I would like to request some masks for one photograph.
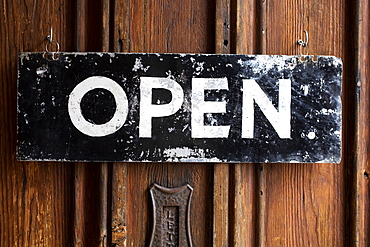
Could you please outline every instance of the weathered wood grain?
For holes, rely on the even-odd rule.
[[[71,237],[73,236],[73,242],[69,244],[72,246],[106,246],[108,238],[107,237],[107,197],[105,189],[106,189],[107,179],[105,164],[95,163],[77,163],[73,165],[74,171],[71,177],[74,177],[73,186],[74,184],[74,193],[71,204],[73,212],[65,217],[70,217],[73,221],[73,231]]]
[[[108,213],[111,216],[110,208],[107,207],[111,204],[108,200],[108,193],[112,193],[110,185],[111,181],[108,181],[108,179],[113,179],[109,176],[109,172],[112,168],[112,164],[104,163],[100,163],[99,180],[98,179],[99,187],[99,211],[100,215],[99,222],[99,234],[100,244],[99,246],[103,247],[107,246],[110,239],[107,235],[111,236],[110,222],[108,222]],[[110,24],[111,10],[111,1],[107,0],[102,0],[101,4],[102,14],[101,20],[102,24],[101,34],[102,38],[101,51],[106,52],[110,51],[110,42],[111,38],[110,31],[111,22]],[[110,216],[109,220],[111,220]]]
[[[110,243],[116,245],[116,247],[121,247],[126,246],[127,235],[126,237],[127,229],[126,219],[127,211],[127,206],[126,208],[127,200],[127,164],[123,163],[115,163],[112,168],[111,175],[111,181],[108,182],[111,184],[111,190],[109,191],[111,194],[111,211],[110,234]]]
[[[113,16],[113,23],[110,24],[113,25],[112,29],[113,35],[110,37],[113,37],[113,52],[130,52],[129,42],[130,44],[129,33],[129,26],[130,14],[129,16],[130,8],[130,0],[119,0],[115,1],[114,0],[113,13],[110,15]]]
[[[230,246],[256,246],[258,243],[257,232],[258,234],[258,198],[257,173],[258,164],[247,164],[241,163],[232,165],[231,170],[231,175],[230,180],[232,184],[231,200],[233,208],[231,209],[230,226],[231,230],[230,237]]]
[[[101,51],[106,52],[112,52],[112,50],[110,48],[110,44],[111,36],[110,31],[111,33],[110,26],[111,28],[110,18],[115,14],[111,13],[111,1],[107,0],[101,0],[102,18],[102,28],[101,32],[102,40],[102,44]]]
[[[45,39],[52,25],[54,32],[54,39],[58,41],[65,50],[72,49],[73,37],[67,34],[73,29],[72,9],[72,3],[68,1],[1,1],[0,32],[1,36],[0,49],[0,166],[0,246],[69,246],[72,239],[72,201],[73,190],[71,185],[73,168],[64,164],[53,162],[19,162],[15,161],[16,143],[16,118],[17,110],[16,106],[17,88],[17,60],[18,52],[25,51],[45,51]]]
[[[232,26],[232,53],[241,54],[261,54],[262,39],[263,33],[262,26],[264,18],[262,9],[265,1],[241,0],[232,0],[231,6],[232,6],[231,12]]]
[[[229,214],[230,208],[229,202],[230,198],[229,191],[229,181],[230,177],[229,168],[229,164],[223,164],[214,164],[213,181],[213,246],[227,246],[229,242],[229,225],[230,227],[229,218]]]
[[[110,187],[109,191],[111,200],[110,201],[111,205],[110,220],[110,229],[108,233],[108,237],[110,240],[108,244],[118,247],[122,247],[127,246],[127,189],[128,191],[127,182],[127,163],[113,163],[111,169],[111,181],[108,181]],[[113,12],[110,12],[110,19],[113,15],[113,21],[111,29],[113,40],[113,52],[129,52],[130,47],[129,46],[129,26],[130,20],[129,16],[130,6],[130,0],[118,0],[114,2]]]
[[[76,51],[83,51],[86,49],[87,43],[87,39],[85,31],[87,27],[87,1],[85,0],[76,0],[76,28],[75,32],[76,40]]]
[[[347,50],[347,60],[354,59],[356,63],[351,63],[347,71],[351,77],[350,82],[347,88],[350,93],[349,98],[351,97],[354,102],[348,106],[347,111],[352,111],[356,108],[356,113],[355,118],[357,121],[353,127],[355,138],[350,139],[354,144],[354,149],[348,150],[348,154],[346,154],[346,159],[354,162],[353,166],[347,169],[348,173],[347,182],[348,186],[347,195],[347,202],[349,206],[347,210],[349,216],[348,223],[351,229],[348,233],[348,238],[346,244],[352,246],[370,246],[370,240],[369,236],[370,232],[369,216],[370,208],[370,192],[369,175],[370,171],[369,156],[369,151],[370,132],[369,128],[370,114],[370,102],[369,98],[370,92],[369,77],[370,79],[369,60],[370,56],[369,41],[370,35],[369,31],[370,17],[370,6],[368,2],[359,0],[351,5],[347,4],[347,18],[348,22],[346,26],[348,33],[351,33],[351,37],[348,41]]]
[[[357,170],[357,175],[359,198],[357,202],[358,206],[358,221],[356,229],[359,235],[354,242],[358,243],[358,246],[370,246],[370,183],[369,179],[370,175],[370,151],[369,147],[370,139],[370,131],[369,127],[370,117],[370,102],[369,98],[370,92],[370,65],[369,61],[370,57],[369,41],[370,37],[369,27],[370,23],[370,5],[368,1],[360,1],[357,8],[359,19],[358,18],[359,27],[358,38],[359,36],[358,44],[360,57],[357,59],[360,70],[362,88],[360,98],[360,118],[358,122],[359,126],[358,127],[360,140],[358,149],[357,150],[361,158]]]
[[[152,52],[161,53],[165,52],[188,53],[214,53],[214,23],[215,21],[214,0],[194,0],[190,1],[172,0],[174,1],[159,0],[155,1],[151,0],[136,0],[130,2],[130,51],[134,52]]]
[[[230,240],[229,239],[230,232],[229,231],[230,225],[229,221],[230,209],[229,209],[231,205],[229,205],[230,199],[229,185],[230,173],[229,164],[214,164],[213,179],[213,246],[227,246]],[[216,25],[215,32],[215,53],[226,54],[230,53],[231,35],[230,29],[231,23],[231,8],[229,0],[216,0],[216,12],[215,21]]]
[[[361,121],[359,115],[359,99],[358,70],[358,62],[359,50],[358,44],[359,40],[359,21],[358,0],[357,2],[347,3],[345,7],[346,15],[346,23],[344,27],[346,35],[344,50],[346,58],[344,61],[348,60],[353,62],[346,63],[344,67],[344,74],[349,76],[344,77],[345,82],[343,89],[346,104],[343,105],[343,125],[348,131],[344,131],[343,135],[345,148],[343,154],[343,162],[348,165],[345,166],[346,171],[345,184],[345,194],[346,212],[345,223],[349,230],[345,232],[345,246],[362,246],[358,240],[359,234],[358,233],[359,220],[363,215],[359,215],[358,199],[360,199],[357,186],[358,186],[358,174],[359,157],[357,153],[359,137],[356,133],[358,133],[358,123]]]
[[[232,41],[231,38],[231,27],[232,23],[231,14],[231,4],[230,0],[216,0],[216,8],[215,25],[216,25],[215,32],[215,53],[223,54],[227,54],[230,53],[230,45]]]

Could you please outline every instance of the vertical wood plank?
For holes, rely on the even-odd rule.
[[[111,235],[111,231],[110,226],[108,232],[108,225],[112,222],[108,222],[108,205],[110,205],[108,198],[108,193],[112,193],[112,191],[107,192],[109,188],[108,183],[112,182],[107,180],[112,178],[109,175],[109,170],[112,169],[112,164],[109,164],[106,162],[100,164],[99,179],[99,206],[100,216],[99,221],[100,247],[104,247],[108,246],[108,234]],[[101,18],[102,24],[102,29],[101,34],[102,38],[101,51],[104,52],[109,52],[110,44],[110,21],[111,15],[110,0],[102,0],[101,4],[102,14]],[[111,214],[110,210],[109,214]]]
[[[359,137],[358,124],[361,118],[359,112],[360,95],[361,89],[359,81],[361,81],[359,74],[359,62],[358,62],[360,47],[359,39],[360,13],[359,9],[360,1],[355,2],[346,3],[346,20],[345,31],[346,35],[345,44],[344,74],[350,75],[345,78],[346,82],[343,89],[343,97],[346,103],[343,106],[343,127],[349,131],[344,131],[343,138],[345,140],[344,144],[347,148],[344,149],[343,161],[346,166],[346,178],[345,189],[346,213],[345,222],[348,229],[345,233],[345,246],[360,246],[359,235],[360,228],[359,221],[360,217],[359,213],[359,204],[360,199],[358,187],[358,175],[361,155],[357,154],[360,139],[367,137]],[[346,63],[347,60],[352,62]]]
[[[111,222],[110,224],[111,238],[110,245],[118,247],[123,247],[127,246],[127,225],[126,221],[127,209],[126,205],[127,201],[127,163],[114,163],[112,167],[111,176],[112,181],[111,182]],[[110,14],[113,15],[113,28],[111,37],[113,37],[113,46],[114,52],[129,52],[129,13],[130,9],[129,0],[118,0],[114,2],[113,13]]]
[[[127,209],[126,205],[127,191],[127,164],[123,163],[114,163],[112,173],[111,179],[112,187],[111,194],[112,192],[111,223],[111,244],[117,247],[122,247],[127,246],[126,243],[127,238],[126,234],[127,232],[126,219]]]
[[[74,246],[105,246],[107,242],[107,232],[106,228],[107,222],[107,192],[106,188],[107,178],[106,168],[103,166],[106,164],[96,163],[76,163],[74,166],[74,190],[73,213],[74,219],[73,226],[74,236],[73,234],[74,242]]]
[[[86,225],[86,217],[85,210],[86,212],[85,204],[87,191],[86,178],[86,164],[82,163],[74,163],[74,193],[73,216],[74,221],[73,224],[73,244],[77,247],[84,246],[87,240],[85,239]],[[77,51],[81,52],[86,50],[87,46],[87,20],[88,15],[87,12],[88,8],[86,0],[76,0],[76,14],[77,18],[76,25],[76,43]]]
[[[216,43],[215,48],[215,52],[218,53],[222,54],[226,54],[230,53],[230,45],[232,41],[231,38],[231,28],[232,22],[230,14],[231,16],[231,1],[229,0],[216,0],[216,13],[215,20],[216,18],[215,43]]]
[[[85,198],[85,187],[86,189],[85,180],[85,166],[77,164],[75,164],[74,169],[74,193],[73,216],[74,221],[73,224],[73,240],[74,246],[82,246],[85,241],[84,237],[85,227],[85,215],[81,209],[83,209],[83,203],[86,199]]]
[[[101,34],[102,38],[102,46],[101,51],[105,52],[109,52],[110,50],[110,46],[109,48],[110,42],[110,21],[111,15],[110,11],[111,9],[109,0],[102,0],[101,6],[102,12],[102,30]]]
[[[87,1],[85,0],[76,0],[76,47],[77,51],[83,51],[86,49],[87,43],[87,36],[85,31],[87,27],[86,28],[87,22]]]
[[[129,36],[129,32],[130,10],[130,0],[115,0],[114,3],[113,12],[114,10],[113,16],[114,14],[113,27],[113,48],[115,52],[129,52],[130,50],[129,44],[130,42]]]
[[[257,18],[257,25],[256,27],[258,30],[257,34],[259,34],[259,38],[258,40],[260,44],[258,48],[259,48],[259,52],[262,54],[266,54],[267,48],[267,1],[265,0],[263,0],[256,4],[256,9],[259,14]]]
[[[369,236],[370,232],[370,216],[369,212],[370,198],[370,192],[369,175],[370,171],[369,156],[369,152],[370,132],[369,128],[370,114],[370,99],[369,101],[370,90],[369,77],[370,79],[369,62],[370,55],[369,44],[370,35],[369,31],[370,17],[370,4],[366,1],[358,0],[355,7],[351,6],[352,12],[347,12],[350,17],[350,21],[347,25],[348,29],[354,31],[353,35],[354,43],[349,43],[348,52],[348,59],[355,59],[357,62],[350,67],[349,71],[351,74],[352,95],[356,98],[357,122],[355,127],[357,131],[357,144],[355,157],[351,156],[356,163],[350,171],[351,180],[349,181],[351,190],[348,199],[351,200],[349,209],[351,232],[347,244],[351,246],[370,246],[370,240]],[[357,27],[354,28],[354,23]]]
[[[233,36],[235,51],[236,54],[256,54],[261,53],[260,48],[262,29],[261,31],[262,14],[263,12],[261,7],[263,2],[257,2],[253,0],[233,0],[232,4],[232,8],[233,24]]]
[[[227,246],[229,242],[229,181],[230,177],[229,170],[229,164],[223,164],[214,164],[213,181],[213,246]]]
[[[332,164],[264,164],[261,174],[261,226],[261,246],[344,246],[344,236],[345,230],[344,219],[345,205],[342,199],[344,195],[344,181],[345,177],[344,162],[338,165]],[[317,54],[335,55],[343,58],[344,12],[344,2],[340,0],[336,1],[328,1],[316,0],[314,1],[266,1],[266,54],[298,54],[299,50],[296,42],[303,34],[303,30],[308,30],[310,37],[310,53]]]
[[[231,180],[233,184],[232,201],[233,209],[231,210],[232,214],[232,221],[230,222],[232,231],[231,234],[231,246],[256,246],[258,242],[257,233],[257,213],[258,207],[257,194],[258,188],[256,185],[257,181],[256,174],[256,170],[257,164],[247,164],[242,163],[233,165],[231,172]]]
[[[112,169],[111,182],[112,186],[111,195],[112,199],[111,224],[111,245],[118,247],[122,247],[127,246],[127,226],[126,219],[127,209],[126,205],[127,195],[127,163],[114,163]],[[114,2],[113,13],[113,23],[110,24],[113,26],[113,48],[114,52],[129,52],[129,22],[130,20],[129,15],[130,9],[129,0],[120,0]]]
[[[229,173],[229,164],[224,164],[220,163],[218,164],[214,164],[213,179],[213,246],[227,246],[229,242],[229,191],[230,174]],[[230,27],[231,25],[231,5],[230,0],[216,0],[216,12],[215,21],[216,25],[215,34],[215,53],[226,54],[230,53],[231,41]]]
[[[0,219],[0,246],[71,246],[71,232],[72,221],[69,215],[73,212],[70,206],[73,192],[70,181],[73,173],[71,167],[57,162],[18,162],[15,157],[16,147],[16,117],[17,111],[16,107],[17,87],[17,62],[18,52],[29,51],[45,51],[45,39],[50,30],[51,25],[54,29],[54,37],[66,51],[73,49],[73,42],[68,39],[67,34],[74,30],[73,12],[74,6],[71,2],[62,0],[48,1],[16,1],[1,1],[0,28],[1,41],[0,46],[0,154],[0,206],[1,210]],[[73,34],[68,37],[73,38]]]
[[[99,168],[99,181],[98,179],[99,187],[99,197],[97,200],[99,203],[99,212],[100,218],[98,219],[99,221],[99,240],[100,238],[99,245],[100,247],[104,247],[107,246],[108,242],[108,234],[111,234],[110,232],[108,233],[108,180],[108,176],[110,165],[111,164],[105,163],[101,163]]]
[[[258,224],[257,220],[258,206],[257,168],[257,164],[250,164],[239,163],[231,166],[231,170],[232,192],[231,192],[233,208],[230,209],[232,214],[231,229],[231,237],[230,246],[256,246],[258,242],[257,233]],[[232,51],[238,54],[255,54],[260,52],[260,46],[259,41],[261,37],[260,23],[262,16],[257,2],[249,0],[247,1],[235,0],[231,2],[232,10],[232,39]]]
[[[74,246],[107,246],[109,233],[107,228],[108,220],[108,188],[109,163],[75,163],[74,196]],[[76,13],[77,17],[76,29],[76,39],[78,51],[101,51],[105,52],[109,51],[109,37],[110,3],[106,0],[96,0],[92,1],[82,0],[78,0]]]

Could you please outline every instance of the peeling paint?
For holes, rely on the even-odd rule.
[[[142,63],[142,59],[140,58],[136,58],[135,63],[132,69],[132,71],[138,72],[136,71],[140,70],[144,70],[142,71],[147,72],[147,70],[151,67],[149,66],[144,67]]]

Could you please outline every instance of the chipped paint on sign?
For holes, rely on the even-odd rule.
[[[112,161],[224,162],[339,162],[341,158],[341,95],[342,63],[339,58],[328,56],[317,57],[317,61],[302,61],[297,56],[182,54],[131,54],[109,53],[61,53],[57,61],[49,61],[43,58],[42,53],[21,53],[19,57],[18,86],[18,160]]]

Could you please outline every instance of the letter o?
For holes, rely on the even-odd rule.
[[[74,126],[81,132],[86,135],[93,137],[102,137],[114,133],[120,129],[123,125],[126,120],[128,112],[128,102],[126,94],[120,85],[113,80],[106,77],[100,76],[93,76],[84,80],[75,87],[71,93],[69,97],[68,106],[68,110],[70,118]],[[94,89],[105,89],[112,93],[114,97],[116,104],[116,110],[113,117],[106,123],[102,124],[94,124],[89,122],[83,117],[80,104],[82,99],[85,94]]]

